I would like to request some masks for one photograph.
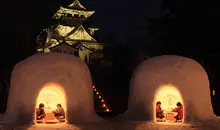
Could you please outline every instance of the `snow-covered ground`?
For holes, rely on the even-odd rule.
[[[94,124],[74,125],[66,124],[44,125],[40,125],[20,126],[13,126],[2,123],[0,127],[0,130],[220,130],[220,119],[217,118],[217,119],[207,122],[200,122],[187,124],[187,123],[180,124],[174,123],[172,124],[171,122],[170,124],[166,123],[162,123],[144,122],[134,122],[118,120],[114,120],[103,122],[98,123]]]

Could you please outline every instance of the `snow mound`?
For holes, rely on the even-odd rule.
[[[125,112],[125,117],[132,119],[139,120],[148,120],[155,121],[155,109],[157,93],[161,88],[161,86],[172,85],[175,89],[179,91],[182,102],[183,100],[184,112],[184,121],[189,122],[199,120],[211,120],[214,116],[211,102],[210,93],[209,82],[208,77],[205,70],[200,64],[193,60],[185,57],[170,55],[165,55],[163,56],[158,56],[147,60],[138,66],[131,79],[130,86],[130,92],[129,96],[128,109],[126,113]]]
[[[91,122],[100,120],[100,118],[95,114],[93,94],[91,76],[89,70],[87,66],[83,61],[76,57],[69,55],[58,53],[41,53],[30,57],[16,64],[14,68],[12,73],[11,80],[8,103],[6,112],[4,115],[4,120],[16,123],[17,124],[29,124],[33,121],[35,109],[37,104],[36,101],[40,92],[45,86],[50,85],[59,86],[64,92],[65,98],[66,98],[65,102],[67,111],[66,114],[68,123],[81,122]]]

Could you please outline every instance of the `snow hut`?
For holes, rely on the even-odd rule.
[[[146,120],[157,121],[156,114],[156,104],[158,101],[161,102],[161,107],[164,111],[164,118],[174,118],[176,116],[173,112],[173,117],[172,116],[172,112],[175,107],[177,107],[177,102],[181,103],[183,107],[183,117],[182,121],[189,122],[197,120],[209,120],[214,116],[211,101],[209,83],[208,77],[205,70],[200,64],[193,60],[188,58],[179,56],[171,55],[165,55],[163,56],[158,56],[147,60],[138,66],[132,77],[130,84],[130,92],[129,96],[128,109],[125,114],[125,116],[131,119],[140,120]]]
[[[27,124],[35,120],[36,122],[36,114],[35,109],[38,108],[39,104],[43,102],[45,113],[46,113],[45,122],[51,123],[56,120],[53,116],[52,111],[57,108],[57,104],[61,104],[64,109],[65,113],[65,123],[73,123],[83,121],[87,122],[99,120],[99,117],[95,114],[92,84],[90,73],[88,68],[86,64],[78,58],[73,56],[59,53],[54,53],[39,53],[16,64],[12,72],[8,103],[5,117],[9,119],[21,124]]]

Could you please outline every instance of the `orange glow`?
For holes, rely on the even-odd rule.
[[[40,103],[43,103],[45,106],[45,113],[52,113],[53,110],[57,109],[57,104],[61,104],[65,111],[67,111],[66,100],[66,96],[64,91],[59,85],[55,84],[47,84],[46,86],[41,89],[38,95],[36,102],[36,108],[38,108]]]
[[[37,125],[32,125],[28,127],[28,125],[26,129],[24,129],[24,126],[23,129],[24,130],[59,130],[63,129],[66,130],[64,129],[69,130],[80,130],[82,129],[76,126],[77,125],[62,124],[39,124],[41,125],[35,124]]]
[[[215,90],[213,90],[213,96],[215,96]]]
[[[179,102],[181,102],[183,105],[184,107],[184,103],[182,97],[180,93],[176,87],[172,85],[164,85],[160,87],[156,93],[155,96],[153,104],[154,112],[154,121],[156,121],[156,115],[155,117],[156,113],[156,102],[159,101],[161,102],[161,108],[166,111],[163,113],[166,114],[166,112],[172,111],[172,109],[176,107],[176,103]]]
[[[98,91],[95,87],[94,85],[93,87],[94,91],[95,91],[97,96],[98,96],[99,99],[101,99],[102,104],[103,102],[102,107],[106,107],[105,108],[107,107],[105,103],[104,105],[104,98],[103,100],[101,94],[100,96]],[[111,110],[107,109],[105,111],[109,112]]]

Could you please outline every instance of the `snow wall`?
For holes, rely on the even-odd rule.
[[[9,120],[21,124],[28,124],[33,121],[33,118],[36,106],[36,100],[40,91],[45,84],[49,83],[56,84],[62,87],[65,92],[66,98],[67,99],[66,104],[67,111],[66,113],[67,119],[67,123],[84,122],[91,122],[101,120],[95,113],[94,106],[94,100],[93,93],[91,76],[89,70],[87,66],[83,61],[76,57],[69,55],[58,53],[39,53],[20,62],[16,64],[14,68],[12,73],[11,80],[8,103],[6,113],[4,114],[5,120]]]
[[[159,56],[151,58],[145,61],[138,66],[131,79],[130,86],[130,92],[129,96],[128,109],[125,113],[125,117],[134,120],[148,120],[155,121],[155,111],[154,111],[156,103],[155,98],[158,88],[163,85],[170,84],[176,87],[179,91],[182,97],[184,109],[184,121],[189,122],[199,120],[208,120],[213,118],[214,116],[211,101],[209,83],[208,77],[205,70],[200,64],[193,60],[188,58],[179,56],[171,55],[165,55],[163,56]]]

